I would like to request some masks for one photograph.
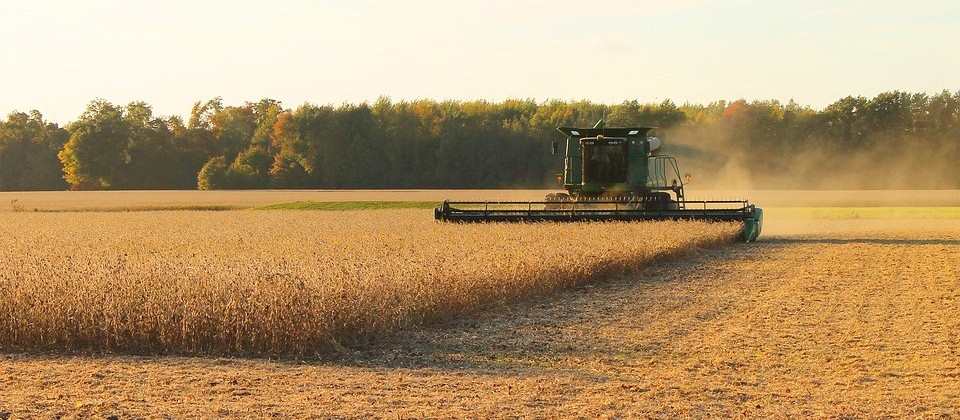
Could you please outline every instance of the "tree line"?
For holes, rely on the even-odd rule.
[[[704,105],[627,101],[613,106],[583,101],[506,100],[502,102],[417,100],[394,102],[386,97],[370,103],[285,108],[280,102],[270,99],[227,106],[219,98],[195,103],[187,121],[177,116],[156,116],[148,103],[134,102],[123,107],[101,99],[92,101],[78,119],[62,127],[44,120],[41,112],[13,112],[0,122],[0,190],[324,188],[553,188],[563,157],[550,155],[550,141],[563,139],[557,126],[591,126],[602,117],[609,126],[656,125],[669,153],[677,156],[683,169],[692,170],[721,187],[733,176],[757,188],[960,188],[960,91],[936,94],[887,91],[872,98],[847,96],[820,110],[780,101],[719,101]]]

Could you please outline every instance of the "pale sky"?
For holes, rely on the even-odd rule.
[[[579,100],[613,104],[626,100],[707,103],[717,100],[791,99],[818,109],[847,95],[873,96],[887,90],[934,93],[960,89],[960,1],[775,1],[771,0],[611,1],[450,1],[262,1],[0,0],[0,113],[39,109],[49,121],[64,123],[76,119],[90,100],[100,97],[121,105],[140,99],[152,105],[156,115],[187,115],[194,102],[220,96],[230,105],[272,97],[287,106],[372,102],[382,95],[397,101],[423,98],[501,101],[508,98]]]

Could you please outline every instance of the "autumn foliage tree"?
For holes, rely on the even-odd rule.
[[[69,137],[69,132],[55,124],[46,122],[39,111],[31,111],[30,113],[14,112],[8,115],[6,120],[0,120],[0,191],[60,189],[65,187],[62,166],[56,155],[63,147]]]
[[[846,96],[820,110],[772,100],[676,104],[671,101],[647,104],[634,100],[612,105],[581,101],[544,101],[512,99],[497,103],[485,101],[393,101],[383,97],[374,102],[336,106],[305,104],[291,109],[272,99],[226,106],[220,98],[196,102],[188,118],[154,116],[150,105],[137,101],[122,107],[97,99],[65,129],[43,121],[39,113],[13,113],[0,122],[0,190],[64,188],[60,174],[73,189],[374,188],[477,188],[556,187],[555,174],[563,168],[563,157],[549,154],[550,142],[561,138],[557,126],[590,126],[603,117],[609,126],[647,125],[660,127],[655,134],[665,139],[664,151],[677,156],[685,170],[700,175],[701,185],[792,188],[960,188],[960,92],[944,91],[933,95],[892,91],[871,98]]]

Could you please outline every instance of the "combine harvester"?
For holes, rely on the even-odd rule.
[[[446,201],[434,211],[436,220],[467,222],[527,222],[546,221],[569,222],[594,221],[693,220],[710,221],[740,221],[743,225],[741,239],[746,242],[755,241],[761,232],[763,211],[745,200],[686,200],[684,193],[684,182],[675,158],[657,153],[662,141],[655,137],[648,137],[647,133],[656,127],[605,128],[602,119],[592,128],[557,128],[566,135],[564,171],[562,177],[564,193],[549,194],[544,201],[526,202],[458,202]],[[553,155],[558,151],[558,141],[552,143]],[[684,178],[689,182],[690,178],[688,173]]]

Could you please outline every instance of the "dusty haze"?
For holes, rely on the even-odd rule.
[[[838,146],[824,145],[820,147],[801,145],[786,149],[773,146],[748,146],[721,129],[698,126],[681,126],[663,132],[665,153],[676,156],[682,172],[690,172],[694,179],[693,186],[706,189],[783,189],[787,190],[888,189],[911,190],[960,188],[960,132],[954,140],[945,142],[936,141],[920,142],[890,138],[875,137],[851,150],[840,151]],[[913,205],[908,197],[901,205]]]

